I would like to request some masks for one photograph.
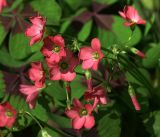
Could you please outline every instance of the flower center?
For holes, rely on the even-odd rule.
[[[13,117],[13,115],[12,111],[8,110],[5,112],[5,115],[8,117]]]
[[[56,53],[59,53],[60,51],[60,47],[57,45],[53,45],[53,50],[52,51]]]
[[[94,52],[93,54],[93,58],[97,60],[98,58],[99,60],[99,53],[98,52]]]
[[[80,112],[80,116],[86,116],[88,113],[89,112],[85,109],[82,109]]]
[[[61,62],[60,67],[62,70],[66,70],[68,68],[68,64],[65,62]]]

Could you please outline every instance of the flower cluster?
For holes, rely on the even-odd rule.
[[[26,30],[25,34],[27,37],[31,37],[30,46],[35,44],[37,42],[43,40],[43,45],[41,49],[41,52],[44,58],[47,69],[49,73],[49,79],[54,81],[58,81],[60,80],[68,84],[65,89],[69,92],[66,94],[71,94],[71,88],[69,84],[71,82],[75,79],[76,75],[75,68],[79,65],[81,65],[83,70],[84,70],[87,81],[88,88],[84,95],[84,100],[87,102],[83,105],[78,99],[73,99],[72,104],[70,99],[67,97],[67,108],[65,114],[71,119],[72,123],[72,127],[75,129],[87,128],[88,129],[92,128],[95,124],[95,119],[93,113],[98,112],[97,109],[99,105],[107,105],[108,101],[107,93],[104,87],[99,85],[95,87],[92,84],[92,71],[97,71],[100,61],[103,59],[104,55],[101,49],[101,44],[99,38],[92,38],[90,46],[82,46],[79,50],[78,56],[77,57],[70,48],[66,46],[65,40],[62,36],[58,34],[53,36],[52,35],[44,37],[45,28],[46,20],[41,15],[34,17],[29,18],[32,25]],[[20,92],[26,96],[26,101],[29,105],[30,109],[34,108],[36,104],[36,101],[40,92],[45,86],[46,75],[43,66],[41,62],[33,62],[28,72],[29,79],[33,82],[33,85],[29,85],[23,84],[20,85]],[[126,6],[123,12],[118,12],[126,21],[124,26],[133,26],[136,24],[145,24],[145,21],[140,17],[138,13],[134,8],[130,6]],[[135,54],[140,55],[138,56],[144,57],[144,54],[139,51],[132,48],[131,51]],[[137,110],[141,109],[139,107]]]

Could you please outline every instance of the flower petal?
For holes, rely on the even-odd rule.
[[[67,73],[61,73],[61,79],[64,81],[73,81],[75,79],[76,75],[76,74],[77,73],[73,72],[68,71]]]
[[[101,44],[99,39],[97,38],[93,38],[95,39],[92,39],[91,43],[91,47],[95,50],[100,50]]]
[[[58,64],[57,66],[56,64],[50,71],[50,79],[53,80],[60,80],[61,78],[61,74],[59,68]]]
[[[90,115],[86,116],[86,119],[84,125],[85,128],[90,129],[95,125],[95,121],[93,116],[88,116]]]
[[[84,47],[80,49],[79,55],[79,59],[84,60],[91,59],[92,57],[92,53],[94,52],[92,48],[88,47]]]
[[[73,119],[77,117],[79,117],[79,115],[77,111],[75,110],[71,110],[73,109],[69,110],[66,110],[65,113],[69,118]]]
[[[93,106],[89,104],[86,104],[85,107],[86,111],[87,109],[89,116],[91,114],[93,110]]]
[[[73,118],[72,125],[74,129],[81,129],[83,126],[85,122],[85,117],[78,117],[74,119]]]
[[[76,109],[76,107],[79,108],[83,108],[83,107],[80,101],[76,98],[73,99],[73,104]]]
[[[87,59],[89,60],[84,60],[82,63],[82,68],[85,70],[91,68],[92,68],[93,64],[94,64],[94,60],[92,59]]]

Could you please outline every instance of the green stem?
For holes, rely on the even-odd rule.
[[[70,109],[71,109],[71,102],[70,97],[71,99],[71,93],[70,92],[72,91],[69,91],[70,85],[70,83],[66,82],[65,83],[66,99],[68,100],[66,100],[67,108]]]
[[[139,80],[145,87],[146,85],[149,90],[150,91],[154,90],[153,89],[150,83],[137,68],[134,64],[121,55],[119,53],[119,59],[120,63],[124,65],[124,66],[128,68],[129,67],[130,67],[132,68],[127,70],[133,75],[136,76],[137,80],[138,78]],[[125,64],[127,63],[128,65]],[[124,63],[125,61],[126,63]]]
[[[26,111],[24,112],[31,117],[39,126],[41,129],[42,131],[43,128],[38,120],[30,113]]]

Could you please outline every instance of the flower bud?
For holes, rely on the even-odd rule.
[[[131,52],[137,55],[142,58],[145,58],[145,54],[139,50],[135,48],[131,48],[131,50],[130,48]]]

